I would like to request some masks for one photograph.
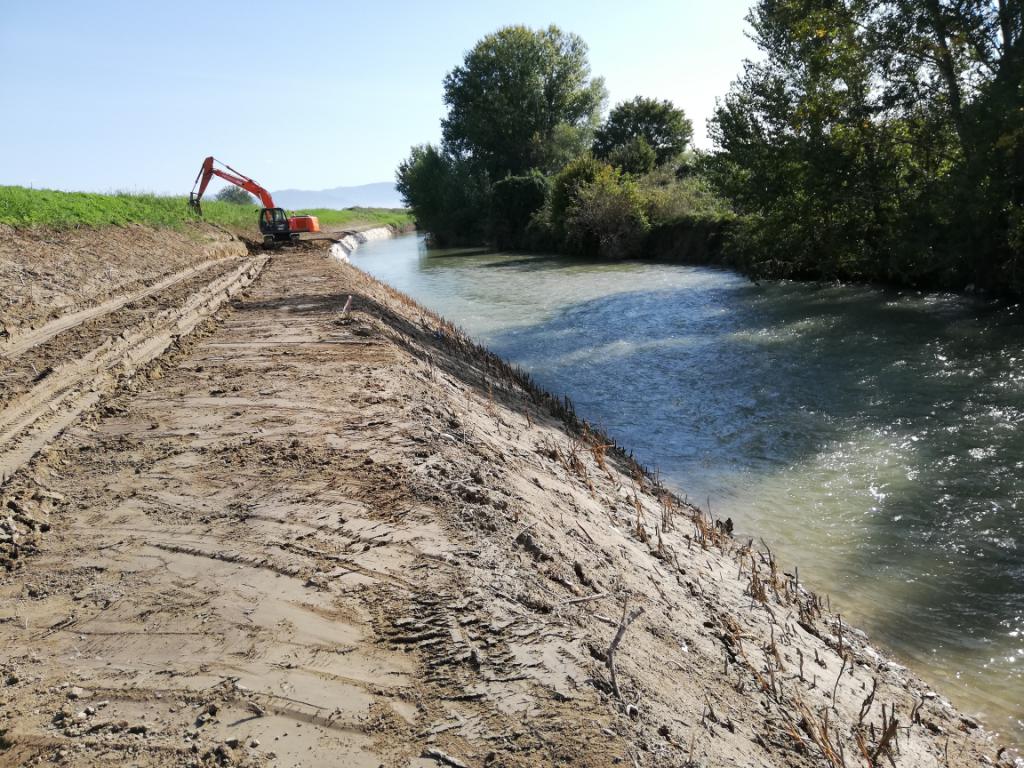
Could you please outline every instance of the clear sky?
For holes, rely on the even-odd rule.
[[[554,23],[588,41],[593,72],[605,77],[612,103],[640,95],[671,99],[694,120],[697,146],[708,146],[704,124],[714,105],[740,71],[742,60],[756,55],[743,19],[752,0],[608,2],[601,0],[541,0],[397,2],[252,2],[115,2],[111,0],[0,0],[0,69],[4,74],[3,116],[0,120],[0,183],[73,190],[187,193],[203,157],[211,153],[271,188],[316,189],[389,180],[412,144],[438,140],[443,77],[479,38],[504,25],[520,23],[536,27]]]

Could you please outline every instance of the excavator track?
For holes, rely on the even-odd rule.
[[[4,482],[81,415],[117,386],[118,382],[159,356],[177,339],[190,333],[198,324],[218,310],[226,301],[256,279],[269,260],[270,256],[256,256],[242,261],[238,266],[221,271],[211,280],[191,291],[178,306],[159,309],[124,327],[117,336],[107,335],[104,341],[71,361],[43,371],[29,390],[14,395],[0,410],[0,482]],[[135,300],[151,297],[218,263],[235,259],[208,262],[167,279],[143,292]],[[109,314],[131,303],[131,296],[110,301]],[[51,334],[48,338],[36,337],[35,346],[75,328],[73,324]],[[23,353],[35,345],[23,346],[19,347]],[[26,342],[24,337],[14,342]]]
[[[60,334],[94,319],[110,314],[125,306],[158,294],[193,276],[197,275],[216,265],[233,261],[235,257],[225,257],[206,261],[167,276],[154,284],[107,300],[98,305],[59,317],[43,325],[0,342],[0,358],[14,360],[29,350],[46,342]]]

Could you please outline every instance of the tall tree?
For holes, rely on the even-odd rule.
[[[969,284],[1024,293],[1024,157],[1024,127],[1020,0],[759,0],[749,17],[763,59],[745,64],[744,73],[715,111],[710,130],[719,150],[710,164],[717,182],[747,215],[735,241],[738,253],[762,271],[895,280],[906,283],[953,287]]]
[[[549,171],[588,145],[606,96],[602,78],[591,78],[586,45],[579,36],[563,32],[555,25],[538,31],[523,26],[508,26],[484,37],[444,79],[444,101],[449,110],[442,122],[443,147],[451,156],[468,160],[495,179],[521,174],[534,167]]]
[[[626,147],[641,138],[655,153],[657,165],[661,165],[679,155],[693,138],[692,122],[685,116],[684,110],[675,107],[669,100],[660,100],[638,96],[631,100],[620,103],[610,111],[608,118],[595,133],[594,155],[606,159],[617,149]]]

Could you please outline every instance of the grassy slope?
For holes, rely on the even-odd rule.
[[[199,219],[189,208],[185,197],[166,197],[142,194],[114,194],[72,193],[47,190],[37,190],[14,186],[0,186],[0,223],[18,227],[40,226],[63,227],[89,226],[95,227],[135,224],[177,228]],[[302,211],[319,217],[321,225],[328,226],[358,223],[376,223],[403,226],[412,222],[411,213],[400,209],[349,209],[343,210],[316,209]],[[203,218],[233,230],[255,230],[259,208],[211,201],[203,201]]]

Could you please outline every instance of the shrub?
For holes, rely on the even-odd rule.
[[[644,200],[636,183],[610,166],[602,165],[593,180],[580,185],[564,220],[565,246],[569,252],[608,259],[623,259],[639,256],[650,225],[644,209]]]
[[[555,176],[551,186],[550,209],[549,213],[551,222],[556,228],[565,218],[567,213],[575,201],[581,188],[593,182],[603,168],[609,168],[608,164],[594,158],[590,153],[586,153],[573,160],[565,166]]]
[[[734,216],[727,201],[716,192],[705,176],[690,173],[682,175],[666,166],[661,168],[642,178],[639,183],[645,200],[647,213],[652,224],[657,225],[700,220],[718,221]]]
[[[644,137],[638,136],[621,145],[615,147],[609,154],[608,159],[611,164],[624,172],[640,176],[652,172],[657,165],[657,154]]]

